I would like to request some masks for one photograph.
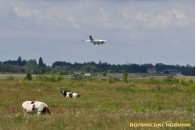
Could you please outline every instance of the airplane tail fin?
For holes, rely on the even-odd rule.
[[[93,40],[92,36],[89,36],[90,40],[93,41]]]

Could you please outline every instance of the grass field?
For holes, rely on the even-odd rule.
[[[168,130],[173,129],[180,130],[187,130],[195,128],[194,120],[195,100],[195,85],[194,77],[184,77],[168,79],[166,77],[162,78],[154,77],[147,77],[139,79],[129,79],[128,83],[123,82],[120,80],[107,78],[103,80],[99,78],[87,78],[80,80],[73,80],[67,79],[56,82],[34,80],[30,81],[16,78],[11,80],[3,78],[0,79],[0,130],[76,130],[119,130],[142,129],[146,130],[155,129],[164,129]],[[47,103],[52,114],[53,115],[45,115],[41,116],[33,115],[24,116],[21,106],[22,102],[26,100],[38,100]],[[164,126],[159,128],[157,127],[143,127],[131,128],[129,123],[189,123],[191,127],[168,127]],[[60,90],[68,90],[79,93],[81,97],[77,99],[72,99],[64,98],[60,92]]]

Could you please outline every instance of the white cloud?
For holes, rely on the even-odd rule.
[[[173,8],[172,12],[175,18],[174,23],[176,26],[184,27],[185,26],[189,26],[190,24],[190,20],[191,22],[190,18],[187,17],[186,14],[178,10],[174,9]]]
[[[27,2],[18,2],[20,3],[13,2],[14,8],[18,17],[22,19],[27,19],[31,22],[46,28],[53,29],[72,28],[81,29],[85,27],[96,27],[96,29],[112,30],[117,29],[121,29],[130,30],[140,28],[166,29],[174,27],[183,27],[190,26],[191,22],[191,18],[185,14],[188,12],[184,12],[184,10],[169,8],[162,9],[165,7],[158,8],[162,4],[155,2],[154,6],[156,7],[149,10],[145,10],[147,9],[143,6],[152,7],[149,5],[139,5],[133,1],[129,3],[125,2],[118,7],[118,5],[114,6],[102,5],[101,2],[95,1],[97,2],[88,1],[82,2],[80,1],[72,3],[73,2],[55,2],[51,3],[51,2],[44,2],[45,7],[35,5],[35,1],[33,5],[31,5]],[[132,10],[137,8],[134,6],[138,6],[137,10]],[[152,9],[154,11],[152,14]]]
[[[139,27],[159,29],[165,29],[172,28],[178,26],[176,27],[181,27],[190,26],[190,20],[192,18],[187,17],[184,13],[178,10],[174,9],[173,9],[166,12],[160,12],[157,14],[151,14],[147,12],[137,12],[127,13],[126,11],[122,12],[123,19],[128,23],[126,24],[124,24],[124,28],[128,28],[126,29],[133,28],[137,28]]]

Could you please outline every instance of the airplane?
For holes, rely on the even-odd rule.
[[[97,39],[93,39],[92,36],[89,36],[90,40],[83,40],[85,41],[93,43],[94,45],[98,44],[98,45],[106,43],[106,40]]]

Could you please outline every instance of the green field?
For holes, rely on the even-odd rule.
[[[142,129],[146,130],[155,129],[169,129],[184,130],[194,129],[195,125],[194,122],[195,88],[194,77],[179,77],[181,78],[174,77],[170,78],[166,77],[155,77],[129,78],[128,83],[121,80],[123,79],[109,78],[100,78],[94,77],[92,78],[89,77],[78,80],[71,80],[70,78],[66,78],[60,81],[42,81],[34,79],[29,81],[18,78],[13,79],[7,78],[0,78],[0,130],[76,130],[119,130]],[[33,115],[24,116],[21,106],[22,102],[28,100],[38,100],[47,103],[52,114],[53,115],[45,115],[41,116]],[[130,123],[189,123],[190,127],[168,127],[164,126],[159,128],[157,127],[144,127],[130,128]],[[79,93],[81,97],[77,99],[72,99],[64,98],[60,92],[60,90],[68,90]]]

